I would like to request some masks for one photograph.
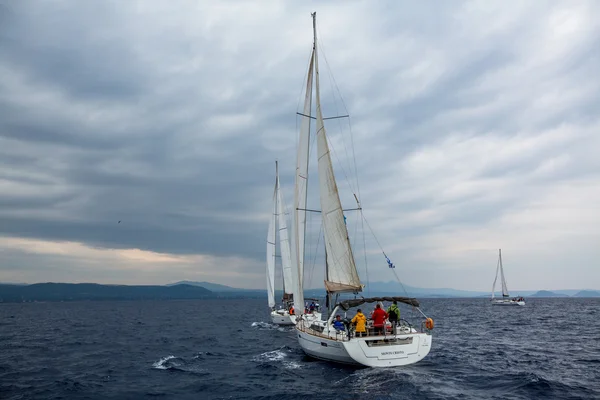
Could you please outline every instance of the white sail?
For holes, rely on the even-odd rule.
[[[497,268],[495,277],[492,288],[492,301],[495,297],[495,286],[497,281],[500,265],[500,259],[498,259],[497,266]]]
[[[290,244],[289,242],[287,224],[285,214],[285,208],[278,173],[277,174],[277,209],[279,228],[279,242],[282,266],[284,287],[284,293],[292,294],[295,286],[292,273],[292,264],[290,252]]]
[[[276,236],[275,236],[277,205],[277,180],[276,183],[273,195],[273,204],[272,213],[268,227],[267,244],[266,255],[267,253],[266,274],[268,298],[268,304],[272,309],[275,305],[274,291],[275,287],[275,260],[276,242],[275,244]]]
[[[503,270],[502,259],[501,253],[501,249],[499,249],[499,261],[501,278],[502,288],[502,293],[503,297],[509,297],[509,295],[505,278]]]
[[[315,51],[313,47],[307,80],[304,105],[298,145],[295,183],[293,232],[295,245],[293,249],[295,264],[294,273],[295,289],[293,294],[294,298],[294,305],[297,313],[301,313],[304,309],[303,283],[304,277],[304,261],[306,218],[306,208],[307,192],[309,149],[310,139],[310,116],[312,100],[313,68]]]
[[[492,299],[496,298],[495,297],[495,287],[498,277],[499,274],[501,278],[502,294],[503,297],[509,297],[509,295],[503,269],[501,251],[501,249],[499,249],[499,256],[497,266],[496,275],[493,283],[492,290]]]
[[[331,161],[330,152],[324,125],[320,101],[318,58],[315,39],[314,61],[315,66],[316,108],[316,126],[319,182],[321,210],[328,266],[328,272],[325,286],[328,292],[355,292],[363,290],[356,268],[354,258],[350,244],[340,199]]]

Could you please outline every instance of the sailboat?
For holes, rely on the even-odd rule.
[[[324,285],[327,295],[329,314],[327,321],[310,319],[298,315],[295,328],[300,346],[308,356],[328,361],[374,367],[385,367],[406,365],[418,362],[431,352],[433,321],[422,313],[417,299],[407,297],[357,298],[364,286],[359,277],[351,244],[349,238],[334,172],[321,108],[316,26],[316,13],[312,13],[313,25],[313,47],[307,79],[303,111],[301,115],[300,134],[297,157],[294,203],[293,233],[294,237],[293,255],[295,262],[294,274],[295,278],[294,302],[297,310],[303,303],[304,240],[306,224],[306,210],[310,132],[310,121],[315,118],[316,124],[319,192],[325,251],[325,276]],[[388,324],[378,330],[367,325],[365,335],[356,335],[349,323],[343,330],[333,328],[333,320],[338,312],[346,312],[363,304],[385,301],[394,301],[411,305],[426,318],[417,329],[408,323],[400,326]],[[315,85],[316,116],[311,115],[313,76]],[[355,293],[355,299],[339,301],[339,294]],[[359,198],[354,195],[360,210]],[[392,264],[386,256],[391,269]]]
[[[499,256],[497,264],[496,276],[493,284],[491,296],[491,305],[514,306],[525,306],[525,301],[523,297],[515,298],[510,298],[503,270],[501,249],[499,249]],[[501,278],[502,292],[502,298],[498,299],[495,298],[495,287],[498,277],[499,273]]]
[[[266,269],[268,300],[268,304],[271,310],[270,316],[273,323],[280,325],[294,325],[296,321],[296,315],[293,305],[293,289],[294,287],[292,269],[292,265],[285,212],[285,207],[279,181],[278,163],[276,160],[276,177],[273,198],[273,204],[272,213],[269,224],[267,238],[267,258]],[[277,255],[277,239],[279,236],[279,242],[283,281],[283,296],[280,307],[277,310],[275,299],[275,271]],[[322,315],[314,310],[312,317],[320,319]]]

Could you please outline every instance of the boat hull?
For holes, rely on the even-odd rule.
[[[314,358],[323,360],[355,365],[361,365],[350,356],[340,341],[332,340],[324,337],[318,336],[296,329],[299,345],[306,354]]]
[[[290,315],[287,311],[283,312],[281,310],[277,311],[271,311],[271,319],[272,323],[279,325],[296,325],[296,315]],[[316,312],[304,316],[310,320],[321,320],[321,313]]]
[[[296,322],[296,317],[295,315],[291,315],[287,312],[283,313],[279,313],[276,311],[272,311],[271,314],[271,319],[272,323],[279,325],[294,325]]]
[[[393,367],[413,364],[423,359],[431,351],[432,335],[418,332],[398,335],[394,336],[344,339],[340,340],[296,329],[299,344],[304,352],[308,355],[318,359],[347,364],[358,365],[369,367]]]
[[[503,300],[492,300],[491,304],[493,305],[500,306],[525,306],[525,302],[523,301],[517,301],[507,300],[509,301]]]

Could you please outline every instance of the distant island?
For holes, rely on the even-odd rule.
[[[529,296],[530,297],[569,297],[569,296],[562,294],[552,292],[552,291],[541,290]]]
[[[96,300],[147,300],[154,299],[158,300],[173,299],[192,299],[212,297],[214,293],[202,287],[187,285],[166,286],[154,285],[143,286],[139,285],[134,286],[126,285],[108,285],[89,283],[74,284],[68,283],[40,283],[29,285],[0,285],[0,302],[53,301]]]
[[[592,290],[582,290],[573,295],[573,297],[580,297],[589,298],[596,297],[600,297],[600,291]]]
[[[0,284],[0,302],[68,301],[97,300],[165,300],[192,299],[262,298],[266,298],[266,290],[260,289],[243,289],[207,282],[180,281],[175,283],[164,285],[115,285],[88,283],[48,283],[24,284]],[[391,295],[401,295],[420,298],[479,298],[488,297],[489,293],[459,290],[448,288],[431,289],[410,287],[405,284],[403,288],[396,282],[374,282],[361,294],[365,297],[373,297]],[[551,297],[600,297],[600,291],[594,290],[559,290],[551,291],[541,290],[539,291],[515,291],[514,296],[524,296],[544,298]],[[324,289],[306,289],[304,297],[321,299],[325,297]],[[281,291],[276,291],[276,297],[281,297]]]

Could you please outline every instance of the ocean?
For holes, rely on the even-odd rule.
[[[278,327],[270,324],[266,300],[222,300],[0,303],[0,399],[238,399],[548,399],[600,399],[600,299],[553,298],[549,299],[528,299],[525,307],[491,307],[487,299],[421,299],[422,309],[435,320],[432,352],[421,362],[410,366],[386,369],[357,368],[309,359],[300,350],[291,327]],[[404,308],[402,318],[411,317]]]

